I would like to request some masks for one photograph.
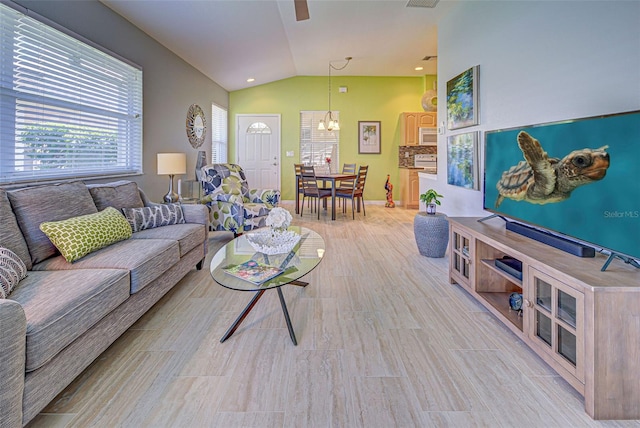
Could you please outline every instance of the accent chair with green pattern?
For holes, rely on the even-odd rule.
[[[226,163],[222,164],[212,164],[202,167],[203,177],[203,197],[202,202],[210,207],[211,230],[232,231],[235,235],[257,228],[266,226],[266,219],[271,209],[277,206],[280,200],[280,191],[273,189],[250,189],[243,168],[236,164]]]

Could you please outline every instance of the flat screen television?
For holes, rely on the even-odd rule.
[[[640,259],[640,110],[621,113],[491,131],[485,132],[484,195],[484,209],[500,216],[588,244],[597,249],[622,255],[636,260]]]

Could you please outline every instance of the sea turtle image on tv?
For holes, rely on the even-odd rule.
[[[525,160],[503,172],[501,177],[496,186],[499,193],[495,206],[497,209],[505,198],[537,204],[555,203],[568,199],[575,188],[604,179],[610,164],[610,160],[606,145],[596,149],[585,148],[573,151],[561,159],[549,157],[539,142],[525,131],[520,131],[517,137],[518,144],[524,156]]]

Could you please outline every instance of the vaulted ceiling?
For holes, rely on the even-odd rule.
[[[428,56],[437,56],[437,23],[440,17],[456,3],[452,0],[440,0],[434,8],[418,7],[407,7],[407,0],[308,0],[309,20],[297,21],[292,0],[100,0],[107,6],[131,22],[227,90],[231,91],[295,76],[327,76],[330,60],[340,67],[345,63],[344,57],[354,57],[348,67],[332,74],[359,76],[417,76],[436,73],[437,59],[423,60]],[[410,0],[409,3],[419,3],[425,0]],[[419,65],[424,70],[415,71]]]

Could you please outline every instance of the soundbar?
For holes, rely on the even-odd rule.
[[[506,224],[506,229],[559,249],[568,253],[584,258],[595,257],[595,249],[581,243],[568,239],[515,222],[509,221]]]

